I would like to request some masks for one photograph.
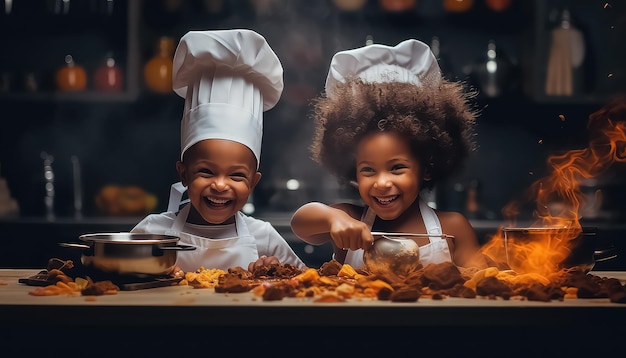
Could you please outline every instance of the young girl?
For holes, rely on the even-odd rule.
[[[283,70],[279,60],[262,36],[251,30],[191,31],[181,38],[174,57],[173,83],[175,92],[185,98],[185,107],[181,125],[181,158],[175,165],[182,182],[173,184],[167,213],[149,215],[133,228],[132,232],[164,233],[180,237],[180,242],[196,248],[192,251],[178,251],[176,274],[196,271],[202,267],[224,269],[239,266],[252,270],[257,266],[279,263],[290,264],[302,269],[307,268],[285,240],[270,223],[245,215],[241,211],[262,175],[258,171],[262,138],[263,112],[272,108],[279,101],[283,88]],[[183,191],[187,191],[189,202],[179,209]]]
[[[373,245],[372,231],[446,234],[455,237],[446,239],[435,236],[415,239],[420,248],[420,262],[424,267],[431,263],[452,262],[459,266],[485,267],[474,230],[467,219],[459,213],[437,211],[429,207],[420,196],[421,190],[430,188],[459,168],[462,162],[475,147],[473,140],[476,112],[468,104],[474,93],[465,91],[462,85],[442,78],[436,59],[426,44],[415,40],[407,40],[394,47],[373,45],[337,53],[332,59],[326,83],[326,93],[314,101],[315,136],[310,148],[314,159],[344,183],[356,185],[364,206],[347,203],[338,203],[330,206],[317,202],[308,203],[299,208],[292,217],[291,226],[294,233],[305,242],[316,245],[332,242],[335,260],[358,268],[363,266],[363,250]]]

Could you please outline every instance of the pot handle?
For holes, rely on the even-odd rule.
[[[185,251],[192,251],[196,249],[196,247],[194,246],[188,245],[184,245],[168,246],[158,245],[158,248],[161,250],[166,250]]]
[[[618,257],[616,248],[614,247],[603,249],[594,251],[594,259],[596,262],[605,261],[611,259],[617,258]]]
[[[71,243],[57,243],[61,246],[63,247],[78,248],[85,249],[89,249],[91,248],[90,246],[85,244]]]

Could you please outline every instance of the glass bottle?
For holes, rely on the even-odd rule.
[[[172,93],[172,71],[174,48],[174,38],[167,36],[162,36],[157,43],[157,49],[156,54],[144,65],[144,78],[147,88],[158,93]]]
[[[123,88],[123,74],[120,68],[116,64],[115,59],[111,53],[108,53],[105,59],[105,63],[97,69],[94,74],[94,86],[96,90],[104,92],[120,92]]]

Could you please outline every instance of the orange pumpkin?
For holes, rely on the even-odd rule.
[[[444,10],[445,10],[449,12],[464,12],[470,10],[473,6],[474,4],[474,0],[445,0],[444,3]]]
[[[511,3],[511,0],[485,0],[487,7],[494,11],[500,12],[505,10],[510,7]]]
[[[75,63],[71,55],[67,55],[65,59],[66,65],[56,71],[56,84],[58,89],[62,91],[80,91],[85,89],[87,84],[87,76],[84,68]]]
[[[165,36],[160,38],[157,47],[157,54],[146,63],[144,67],[144,77],[146,85],[152,91],[160,93],[172,93],[172,87],[173,62],[174,44],[174,38]]]

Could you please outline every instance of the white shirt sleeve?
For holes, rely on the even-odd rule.
[[[259,256],[274,256],[278,258],[281,264],[289,264],[304,270],[307,267],[294,251],[290,245],[270,223],[247,216],[245,219],[251,234],[256,240]]]
[[[163,234],[172,227],[174,220],[176,216],[175,213],[166,212],[159,214],[151,214],[147,216],[131,229],[130,233],[142,233]]]

